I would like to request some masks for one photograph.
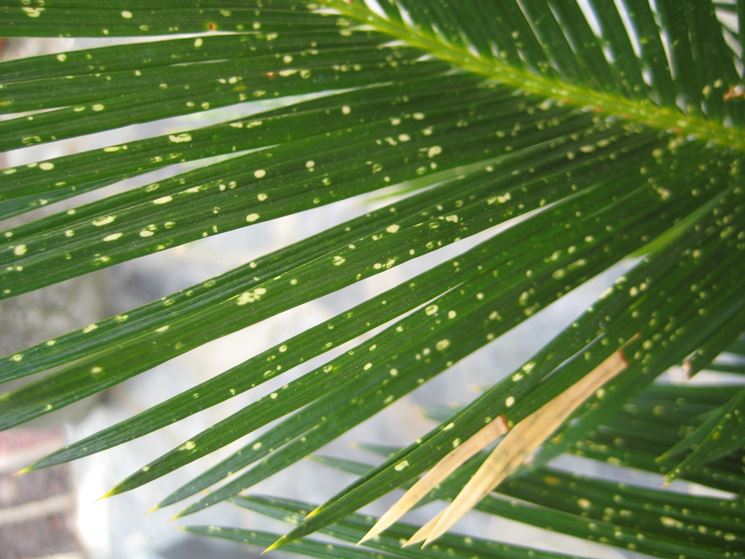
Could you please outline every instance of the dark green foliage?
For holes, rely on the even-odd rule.
[[[248,117],[0,170],[0,218],[8,218],[174,164],[197,161],[192,170],[5,230],[0,242],[0,298],[7,298],[205,237],[391,187],[404,194],[386,206],[273,252],[215,278],[1,359],[0,381],[25,381],[0,395],[0,426],[8,429],[110,388],[202,344],[504,223],[509,225],[461,254],[272,348],[146,411],[42,458],[31,469],[59,464],[122,444],[234,397],[385,324],[377,334],[177,446],[119,483],[110,495],[137,488],[280,419],[275,425],[159,503],[170,506],[228,479],[179,513],[185,515],[232,498],[239,505],[291,521],[295,529],[280,540],[291,552],[317,557],[560,557],[565,556],[449,534],[425,551],[398,547],[415,529],[399,522],[364,549],[304,539],[317,530],[354,543],[374,522],[354,512],[396,488],[407,485],[500,414],[512,427],[579,381],[621,347],[628,366],[543,445],[532,462],[498,488],[499,493],[481,501],[478,510],[658,557],[741,557],[745,390],[720,375],[745,373],[745,193],[743,189],[745,94],[742,90],[743,3],[702,0],[594,0],[584,3],[555,0],[378,0],[375,10],[363,2],[279,0],[0,0],[0,37],[141,37],[193,33],[197,36],[160,39],[0,62],[0,149],[8,150],[251,101],[264,104]],[[339,460],[330,462],[361,477],[303,520],[306,504],[235,496],[307,456],[618,262],[636,257],[635,263],[604,295],[527,362],[460,409],[432,412],[439,425],[374,468]],[[730,493],[731,501],[639,488],[553,470],[547,463],[564,453],[688,480]],[[667,368],[683,364],[688,373],[715,372],[715,386],[670,386],[654,382]],[[274,535],[225,528],[195,527],[194,532],[265,546]],[[431,498],[451,499],[474,471],[478,458],[451,476]]]

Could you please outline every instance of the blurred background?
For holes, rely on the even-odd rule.
[[[54,558],[175,559],[258,557],[259,550],[188,536],[167,518],[178,510],[145,512],[161,498],[235,449],[242,441],[130,493],[97,502],[97,498],[136,469],[249,402],[328,359],[312,361],[259,388],[136,441],[70,464],[17,477],[12,473],[46,453],[132,415],[218,373],[289,336],[330,317],[460,251],[491,232],[398,267],[353,286],[196,349],[112,389],[103,396],[88,399],[45,418],[0,435],[0,559]],[[355,199],[209,238],[1,302],[0,351],[5,355],[217,275],[275,249],[390,201],[379,197]],[[359,442],[407,445],[434,425],[423,416],[423,405],[465,403],[519,365],[578,314],[623,271],[620,265],[531,319],[527,323],[474,354],[368,422],[341,437],[320,453],[376,461],[380,459],[354,447]],[[184,130],[209,121],[220,121],[256,112],[271,105],[255,103],[152,123],[0,154],[0,168],[151,136]],[[590,557],[634,557],[630,552],[613,551],[567,537],[474,513],[458,526],[459,531],[550,549],[562,549]],[[251,492],[286,496],[317,503],[330,497],[354,479],[306,460],[253,488]],[[185,520],[191,524],[211,524],[269,529],[282,533],[287,527],[223,503]],[[102,45],[101,40],[0,40],[0,58],[7,59]],[[183,171],[189,165],[179,165],[119,183],[94,196],[146,184]],[[612,467],[572,459],[563,465],[597,473],[611,472]],[[23,217],[25,221],[69,207],[60,204]],[[396,498],[391,495],[366,510],[379,513]],[[634,481],[658,486],[660,480],[640,473]],[[417,521],[427,519],[433,511],[428,507],[409,516]],[[81,197],[67,205],[80,205]]]

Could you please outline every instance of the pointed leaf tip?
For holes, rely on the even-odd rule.
[[[444,509],[439,512],[429,521],[418,529],[407,541],[403,543],[401,547],[406,547],[420,543],[426,544],[429,540],[429,536],[433,528],[444,514],[446,509]]]
[[[261,552],[261,556],[277,549],[289,541],[287,535],[283,535],[270,545]]]
[[[665,488],[669,487],[677,478],[677,471],[673,470],[664,475],[662,485]]]
[[[109,498],[117,494],[118,494],[117,488],[115,487],[114,487],[102,495],[97,498],[94,502],[98,502]]]
[[[33,465],[31,465],[22,468],[13,473],[13,477],[16,477],[24,475],[32,471],[33,469]]]

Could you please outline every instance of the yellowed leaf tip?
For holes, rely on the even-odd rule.
[[[171,516],[168,520],[171,522],[175,521],[182,517],[183,515],[183,511],[181,511]]]
[[[156,511],[160,510],[160,508],[159,504],[155,504],[157,505],[154,505],[147,510],[146,513],[149,514],[156,512]]]
[[[24,475],[32,471],[34,469],[30,466],[26,466],[13,473],[13,477],[17,477],[23,475]]]
[[[276,541],[266,548],[261,552],[262,555],[266,554],[277,549],[283,545],[287,542],[287,536],[282,536],[276,540]]]
[[[118,492],[116,488],[113,488],[108,491],[96,499],[94,502],[98,502],[109,498],[117,494]]]

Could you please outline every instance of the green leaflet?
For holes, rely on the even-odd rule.
[[[362,550],[347,546],[306,539],[286,547],[284,551],[307,557],[316,557],[320,559],[385,559],[397,556],[384,554],[366,550]],[[209,525],[211,526],[188,526],[184,530],[197,535],[218,538],[260,547],[266,547],[276,538],[276,534],[261,531],[247,530]]]
[[[254,33],[215,35],[202,35],[198,37],[161,40],[142,43],[116,45],[70,51],[61,56],[54,54],[36,56],[0,62],[3,69],[0,84],[24,84],[39,80],[49,80],[66,76],[94,75],[97,70],[117,71],[159,67],[168,67],[180,64],[199,63],[240,59],[254,55],[281,54],[287,49],[299,51],[301,57],[314,55],[307,51],[315,41],[317,48],[347,46],[354,48],[381,44],[381,37],[374,33],[356,30],[352,33],[339,34],[338,29],[321,30],[315,29],[311,40],[304,32],[286,33],[270,41],[264,33]],[[2,112],[12,112],[7,108]],[[47,91],[40,95],[48,95]]]
[[[325,75],[340,55],[340,40],[323,41],[311,49],[307,43],[298,45],[296,37],[289,36],[282,57],[277,56],[276,49],[285,45],[274,45],[267,49],[258,49],[255,44],[268,45],[265,41],[259,42],[252,36],[238,35],[221,38],[223,42],[232,41],[216,52],[209,37],[196,39],[178,40],[129,46],[118,56],[131,56],[126,67],[115,60],[111,69],[105,60],[98,63],[109,71],[105,73],[86,71],[70,74],[67,55],[61,64],[55,55],[51,57],[57,62],[55,72],[46,72],[43,78],[7,80],[2,89],[6,105],[6,112],[13,113],[74,106],[80,116],[92,109],[90,103],[131,96],[131,75],[137,76],[138,94],[151,94],[157,90],[185,88],[196,75],[214,88],[220,85],[232,85],[231,91],[249,91],[260,85],[272,84],[280,93],[284,93],[283,85],[290,92],[298,87],[295,77],[301,79],[307,89],[318,84],[318,76],[313,80],[313,72]],[[370,37],[364,33],[356,40],[344,39],[345,52],[350,60],[359,69],[348,80],[352,85],[383,62],[397,61],[403,65],[410,64],[414,53],[411,49],[384,47],[379,37]],[[156,63],[159,53],[166,53],[173,58],[169,63]],[[251,63],[247,64],[238,58],[242,50],[244,56],[251,55]],[[90,50],[84,54],[70,53],[72,59],[91,54]],[[138,57],[147,57],[142,69],[137,63]],[[195,102],[193,107],[187,103],[186,108],[205,109]],[[342,86],[346,83],[343,75],[337,82]],[[50,90],[39,93],[34,89],[40,87]],[[180,56],[178,50],[192,51]],[[97,68],[88,62],[84,68]],[[29,126],[36,120],[25,119]],[[198,60],[190,60],[196,52]],[[110,47],[118,50],[124,50],[120,47]],[[284,62],[284,57],[292,62]]]
[[[273,0],[271,7],[265,9],[262,1],[243,2],[193,1],[187,3],[168,0],[155,6],[150,2],[139,0],[129,2],[110,0],[105,4],[90,1],[60,2],[31,7],[21,0],[8,0],[0,4],[0,34],[7,36],[95,36],[108,36],[155,35],[217,31],[252,32],[260,29],[264,32],[278,32],[297,27],[316,27],[323,20],[316,15],[311,15],[302,3],[291,1]],[[329,26],[335,25],[330,21]]]
[[[445,557],[463,554],[497,558],[514,559],[526,557],[535,557],[541,559],[568,558],[569,556],[526,547],[516,546],[490,540],[453,534],[449,534],[425,550],[401,548],[399,544],[414,532],[414,527],[408,524],[398,523],[391,528],[391,535],[383,535],[373,541],[367,542],[364,546],[403,557]],[[248,498],[237,498],[233,500],[234,504],[295,525],[310,509],[311,505],[298,501],[257,496]],[[324,529],[324,533],[344,541],[357,542],[372,524],[373,517],[356,514],[348,517],[336,524]]]
[[[197,112],[246,102],[356,87],[392,78],[391,73],[403,76],[427,75],[442,68],[441,64],[434,62],[409,68],[415,61],[410,51],[406,53],[375,51],[374,56],[362,57],[358,64],[368,71],[342,74],[332,66],[313,67],[288,74],[277,72],[277,77],[268,77],[269,72],[247,74],[245,67],[219,77],[207,76],[205,81],[193,86],[188,83],[166,88],[170,91],[165,98],[159,84],[126,95],[98,98],[76,105],[40,112],[29,117],[20,117],[0,122],[0,145],[4,149],[12,149],[96,132],[135,123]],[[210,101],[198,102],[207,97]]]

